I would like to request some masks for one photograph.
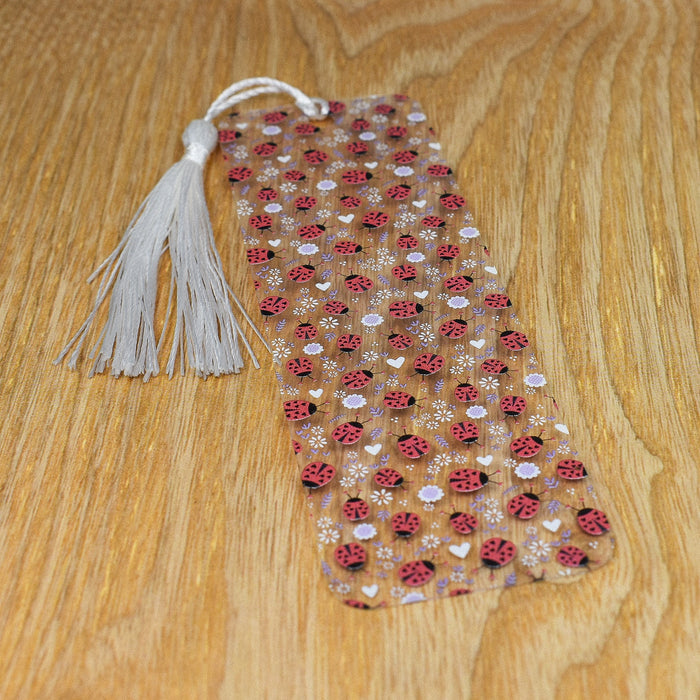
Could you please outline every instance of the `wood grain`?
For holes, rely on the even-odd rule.
[[[699,4],[690,0],[433,0],[228,0],[224,2],[8,0],[0,6],[1,185],[0,366],[0,698],[584,698],[692,698],[700,696],[700,539],[698,456],[700,452],[700,319]],[[179,133],[230,81],[256,75],[274,75],[314,94],[337,98],[403,90],[421,100],[434,125],[523,319],[578,443],[585,448],[611,508],[618,544],[614,562],[570,587],[540,585],[364,615],[341,606],[323,589],[315,554],[303,544],[304,504],[294,481],[278,478],[291,460],[269,359],[262,370],[205,382],[189,377],[142,382],[87,376],[50,363],[93,299],[82,279],[111,251],[139,201],[180,152]],[[253,298],[235,238],[229,198],[211,197],[211,211],[231,285],[251,304]],[[220,168],[208,168],[208,191],[220,191]],[[251,551],[266,551],[267,569],[249,565]]]

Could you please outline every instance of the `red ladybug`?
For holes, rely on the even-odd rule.
[[[470,594],[472,592],[470,589],[462,588],[457,588],[449,591],[449,597],[453,597]]]
[[[277,315],[282,313],[289,307],[289,302],[286,298],[277,296],[268,296],[260,302],[259,306],[262,315],[268,317]]]
[[[349,240],[342,240],[336,242],[333,248],[334,252],[340,255],[350,255],[359,253],[363,251],[363,247],[359,244]]]
[[[380,468],[374,475],[374,481],[380,486],[390,488],[400,487],[404,481],[403,475],[395,469],[386,467],[388,468]]]
[[[444,244],[437,247],[437,254],[439,258],[443,261],[450,261],[456,259],[460,254],[460,249],[458,246],[451,244]]]
[[[526,410],[527,404],[526,400],[523,396],[506,395],[500,399],[499,405],[504,414],[508,416],[516,417],[522,414]]]
[[[589,559],[586,553],[578,547],[571,545],[566,545],[561,548],[556,557],[557,561],[564,566],[573,568],[582,567],[587,567],[589,563]]]
[[[558,475],[562,478],[569,480],[578,480],[589,476],[582,462],[574,459],[565,459],[558,462],[556,470]]]
[[[388,128],[386,132],[388,137],[395,139],[403,138],[408,134],[406,126],[396,125]]]
[[[284,178],[289,181],[294,182],[298,182],[302,181],[306,179],[306,175],[304,172],[294,169],[284,172]]]
[[[340,198],[340,202],[343,207],[350,209],[355,209],[362,205],[362,201],[359,197],[351,195],[346,195]]]
[[[413,345],[413,339],[408,336],[404,334],[392,332],[388,337],[388,342],[390,346],[396,349],[401,350],[407,349]]]
[[[457,440],[465,444],[471,444],[477,441],[479,436],[479,429],[476,424],[468,421],[462,421],[452,425],[450,428],[451,435]]]
[[[314,325],[309,322],[305,322],[298,324],[294,332],[295,338],[302,340],[308,340],[316,338],[318,335],[318,329]]]
[[[411,187],[406,184],[400,184],[389,187],[386,191],[387,197],[396,201],[400,201],[404,200],[410,196],[411,192]]]
[[[374,375],[371,370],[353,370],[342,376],[341,383],[349,389],[362,389],[370,383]]]
[[[285,401],[283,405],[285,416],[288,421],[297,421],[305,419],[316,413],[318,408],[316,404],[303,400],[296,399]]]
[[[329,464],[320,461],[307,464],[302,471],[301,476],[302,484],[306,487],[313,489],[321,488],[332,480],[336,473],[335,467]]]
[[[505,330],[499,336],[500,341],[504,347],[512,351],[519,351],[529,346],[529,341],[523,333],[517,331]]]
[[[307,135],[311,135],[320,131],[319,127],[316,126],[310,123],[306,122],[307,123],[301,123],[296,125],[294,131],[299,135],[303,136]]]
[[[398,301],[390,303],[389,312],[392,317],[399,319],[403,319],[412,318],[419,315],[424,310],[422,305],[418,303],[409,301]]]
[[[326,229],[325,225],[319,224],[310,224],[302,226],[298,229],[297,234],[304,240],[313,240],[318,238],[324,234]]]
[[[373,174],[366,170],[348,170],[341,175],[341,179],[344,183],[353,185],[356,184],[362,184],[367,182],[373,178]]]
[[[421,520],[418,514],[411,512],[398,512],[391,518],[390,525],[393,531],[398,537],[407,538],[416,533],[420,526]]]
[[[294,201],[294,207],[299,211],[308,211],[316,206],[317,202],[317,198],[310,196],[299,196]]]
[[[245,181],[249,179],[253,174],[253,170],[247,167],[241,166],[232,168],[228,171],[227,176],[230,183],[236,183]]]
[[[392,159],[396,162],[402,165],[406,165],[411,163],[415,161],[418,156],[418,152],[413,150],[402,150],[394,153]]]
[[[405,250],[409,250],[417,248],[419,244],[418,239],[410,234],[402,234],[397,240],[397,245],[399,249]]]
[[[303,155],[304,160],[311,165],[319,165],[325,162],[328,158],[328,154],[320,150],[315,149],[311,149],[304,152]]]
[[[365,276],[357,274],[351,274],[345,277],[344,282],[347,289],[354,293],[362,293],[371,290],[374,286],[374,282],[369,278]]]
[[[467,468],[453,470],[449,475],[448,479],[449,483],[453,490],[462,493],[466,493],[476,491],[485,486],[490,480],[489,475],[477,469]]]
[[[433,578],[435,573],[435,566],[430,560],[414,560],[400,567],[398,571],[398,575],[401,581],[406,585],[412,587],[422,586]]]
[[[416,400],[414,396],[406,392],[400,391],[388,391],[383,398],[383,404],[388,408],[399,410],[405,409],[411,407],[416,404]]]
[[[337,563],[348,570],[353,571],[361,569],[365,564],[367,560],[367,554],[363,546],[355,542],[339,545],[334,552],[334,557]]]
[[[457,194],[445,193],[439,198],[442,205],[446,208],[450,210],[457,210],[463,208],[466,204],[465,198]]]
[[[448,166],[440,164],[436,164],[428,167],[427,170],[428,175],[435,177],[446,177],[452,174],[452,170]]]
[[[370,122],[365,119],[361,118],[356,118],[358,119],[353,120],[351,124],[351,128],[356,131],[364,131],[369,130],[371,126]]]
[[[364,154],[368,152],[368,145],[363,142],[349,142],[346,147],[349,152],[356,155],[360,155]]]
[[[275,201],[279,196],[277,191],[270,187],[265,187],[260,190],[257,194],[257,198],[262,201],[270,202],[271,201]]]
[[[349,498],[343,505],[342,510],[345,517],[352,522],[362,521],[368,517],[370,513],[370,508],[367,502],[358,496]]]
[[[272,216],[265,214],[253,216],[249,218],[249,223],[251,227],[257,230],[267,230],[271,229],[272,225]]]
[[[299,454],[303,451],[303,447],[301,443],[296,440],[292,440],[292,444],[293,448],[295,454]]]
[[[456,276],[450,277],[444,281],[445,288],[454,293],[467,291],[473,284],[473,277],[466,275],[458,275]]]
[[[301,284],[306,283],[313,279],[316,267],[308,263],[303,265],[300,265],[293,268],[287,272],[287,278],[293,281]]]
[[[360,440],[362,436],[364,428],[362,423],[358,421],[349,421],[341,424],[332,431],[331,436],[334,440],[344,445],[350,445],[354,444]]]
[[[337,101],[329,101],[329,114],[338,114],[343,112],[346,108],[345,102]]]
[[[386,225],[390,219],[389,215],[384,212],[378,211],[369,211],[362,217],[362,224],[365,228],[372,229],[379,228]]]
[[[363,601],[359,601],[354,599],[346,599],[342,602],[348,606],[355,609],[369,610],[373,608]]]
[[[273,111],[263,115],[263,119],[266,123],[271,124],[277,124],[285,120],[288,116],[286,112],[282,111]]]
[[[593,508],[585,507],[577,511],[577,521],[582,531],[593,536],[599,536],[609,531],[611,527],[606,515],[603,511]]]
[[[412,459],[417,459],[430,452],[430,445],[427,440],[417,435],[409,434],[403,434],[398,439],[397,445],[400,452],[406,457]]]
[[[383,103],[375,106],[375,112],[379,114],[387,115],[391,115],[395,112],[395,108],[388,104]]]
[[[268,157],[274,154],[279,146],[273,142],[266,142],[255,145],[252,150],[254,154],[264,157]]]
[[[455,389],[454,394],[457,401],[465,403],[477,401],[479,397],[479,392],[477,387],[469,383],[459,383]]]
[[[526,492],[517,495],[510,499],[507,504],[507,509],[510,514],[520,519],[525,520],[533,518],[539,511],[541,502],[538,495],[530,492]]]
[[[269,261],[275,257],[275,252],[266,248],[251,248],[246,251],[247,260],[249,264],[254,265],[263,264]]]
[[[457,533],[465,535],[469,534],[477,529],[479,525],[477,518],[472,514],[464,512],[455,512],[450,515],[450,524]]]
[[[240,131],[228,130],[220,130],[218,135],[218,139],[221,144],[226,144],[234,142],[242,136],[242,134]]]
[[[463,337],[467,333],[468,329],[467,321],[459,318],[450,319],[441,324],[438,330],[441,336],[451,339],[458,339]]]
[[[362,343],[362,337],[358,335],[348,333],[340,336],[337,341],[337,346],[341,352],[351,353],[358,349]]]
[[[408,264],[404,264],[393,267],[391,271],[393,276],[399,280],[403,281],[408,282],[415,280],[417,276],[417,269],[412,265]]]
[[[286,369],[293,375],[302,379],[311,375],[314,367],[311,359],[306,357],[302,357],[298,358],[292,358],[286,362]]]
[[[424,226],[431,228],[444,228],[446,224],[445,220],[444,220],[436,216],[430,215],[423,218],[421,222]]]
[[[514,559],[517,551],[516,547],[511,541],[496,537],[486,540],[482,545],[480,551],[480,557],[483,565],[488,568],[493,569],[497,569],[506,565]]]
[[[440,355],[432,353],[423,353],[414,359],[413,366],[417,374],[425,376],[434,374],[441,370],[445,363],[445,359]]]
[[[484,373],[494,375],[498,375],[507,374],[509,370],[508,366],[500,360],[493,359],[489,359],[484,361],[481,365],[481,369]]]
[[[484,299],[484,305],[490,308],[495,309],[502,309],[510,307],[512,305],[509,297],[503,294],[488,294]]]
[[[325,313],[332,315],[336,315],[341,316],[349,313],[349,307],[341,301],[333,300],[324,304],[323,309]]]
[[[529,458],[535,456],[541,449],[543,445],[543,441],[541,437],[537,436],[530,435],[526,436],[522,436],[513,440],[510,444],[510,448],[513,453],[522,458]]]

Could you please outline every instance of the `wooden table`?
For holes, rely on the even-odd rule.
[[[700,420],[700,236],[700,43],[700,5],[690,0],[505,0],[289,0],[212,2],[7,0],[0,8],[1,189],[0,364],[0,698],[696,698],[700,692]],[[420,99],[434,124],[535,345],[577,442],[589,445],[618,539],[615,561],[569,587],[545,584],[363,614],[338,604],[326,589],[304,534],[304,499],[295,482],[275,479],[274,468],[291,460],[269,357],[261,370],[204,382],[192,376],[120,381],[52,365],[52,359],[92,303],[94,292],[82,280],[112,249],[142,197],[181,152],[180,132],[230,81],[257,75],[274,75],[314,94],[337,98],[402,90]],[[228,196],[210,197],[211,212],[228,278],[250,307],[253,302]],[[222,193],[220,165],[209,166],[207,190]],[[268,552],[266,569],[249,566],[250,551]]]

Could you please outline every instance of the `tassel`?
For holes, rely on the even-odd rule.
[[[58,364],[70,353],[68,364],[72,370],[76,368],[83,344],[103,302],[111,294],[108,317],[97,342],[88,355],[95,360],[89,376],[109,368],[113,376],[141,376],[146,381],[160,371],[158,356],[165,338],[175,292],[175,327],[165,372],[172,377],[180,353],[180,369],[184,374],[184,356],[199,377],[239,372],[244,365],[238,341],[243,343],[257,369],[260,365],[231,309],[229,295],[267,349],[271,350],[226,282],[221,260],[216,247],[203,188],[203,167],[217,144],[218,132],[211,120],[240,101],[262,94],[282,92],[292,95],[301,109],[311,118],[322,118],[329,112],[326,101],[310,98],[292,86],[270,78],[254,78],[236,83],[223,92],[211,106],[204,119],[191,122],[182,136],[186,151],[182,159],[168,170],[142,204],[116,249],[89,278],[89,283],[101,275],[96,301],[87,319],[55,360]],[[154,323],[159,261],[167,247],[171,251],[172,273],[165,322],[157,343]]]

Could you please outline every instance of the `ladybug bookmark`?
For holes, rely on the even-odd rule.
[[[330,102],[328,118],[313,121],[294,106],[234,116],[221,122],[219,135],[227,176],[236,200],[246,257],[258,296],[258,311],[276,362],[284,419],[288,423],[299,470],[289,469],[307,503],[316,528],[305,532],[317,548],[328,587],[344,603],[362,609],[459,595],[542,580],[557,582],[594,570],[610,559],[613,543],[608,518],[548,389],[546,368],[542,368],[489,259],[481,237],[420,105],[402,95]]]

